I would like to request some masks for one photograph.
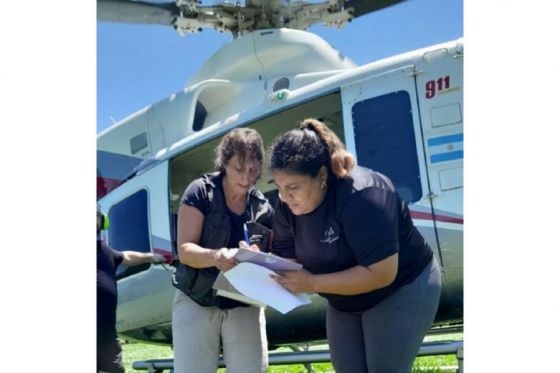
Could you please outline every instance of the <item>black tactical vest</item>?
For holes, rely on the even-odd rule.
[[[205,248],[216,249],[227,247],[229,241],[231,225],[223,193],[216,193],[217,183],[221,180],[219,171],[203,175],[203,182],[206,188],[209,200],[209,213],[204,216],[204,221],[200,239],[198,245]],[[216,267],[200,268],[194,268],[179,262],[176,250],[173,251],[174,256],[172,276],[172,285],[182,291],[201,306],[220,306],[220,299],[212,288],[219,271]],[[258,222],[267,216],[267,212],[271,208],[267,200],[261,192],[253,188],[249,192],[249,222]],[[269,236],[262,239],[268,243]]]

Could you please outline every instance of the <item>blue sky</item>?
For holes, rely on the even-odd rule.
[[[183,38],[170,27],[158,26],[145,26],[97,22],[97,133],[103,130],[112,124],[145,107],[185,88],[190,78],[209,57],[232,39],[231,34],[223,34],[209,29],[197,34],[188,34]],[[307,30],[317,34],[359,65],[399,53],[458,38],[463,36],[463,0],[410,0],[401,4],[356,19],[341,30],[316,25]]]

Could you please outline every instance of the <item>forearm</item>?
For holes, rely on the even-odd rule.
[[[123,264],[127,266],[133,266],[145,263],[150,263],[153,259],[153,254],[151,253],[144,253],[133,251],[124,251],[122,252],[123,256]]]
[[[356,266],[343,271],[332,273],[314,275],[313,282],[313,291],[318,292],[345,295],[355,295],[364,293],[383,288],[389,285],[394,281],[397,271],[397,257],[393,256],[378,263],[374,264],[368,267],[360,266]]]
[[[192,243],[185,243],[179,247],[178,251],[178,255],[180,262],[194,268],[203,268],[212,267],[216,266],[214,255],[216,250],[204,248],[196,244]]]

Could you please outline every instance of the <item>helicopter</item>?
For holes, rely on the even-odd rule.
[[[332,0],[315,2],[271,0],[247,0],[243,3],[204,5],[197,1],[156,2],[125,0],[97,0],[98,21],[150,24],[171,27],[181,35],[196,33],[205,28],[232,34],[232,41],[214,53],[191,78],[184,89],[130,115],[99,133],[97,139],[97,196],[99,205],[107,212],[112,225],[102,238],[116,250],[134,249],[141,251],[160,253],[171,261],[176,243],[176,220],[182,191],[191,181],[212,169],[214,150],[223,135],[237,126],[257,129],[267,145],[278,135],[294,128],[297,122],[308,117],[320,118],[334,130],[360,165],[382,172],[393,181],[401,198],[408,203],[415,224],[432,248],[442,270],[443,279],[442,296],[434,325],[463,324],[463,39],[454,40],[400,54],[358,66],[318,36],[304,30],[317,23],[343,28],[354,19],[398,5],[403,1]],[[119,269],[117,329],[122,338],[171,345],[172,287],[168,267],[146,265]],[[317,295],[311,295],[312,302],[285,315],[267,307],[267,336],[271,347],[325,340],[325,301]],[[279,197],[265,169],[256,187],[273,202]]]

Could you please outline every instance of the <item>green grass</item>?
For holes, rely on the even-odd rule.
[[[416,358],[413,367],[413,372],[424,372],[431,373],[455,372],[458,362],[455,355],[443,355],[439,356],[429,356]],[[457,333],[453,334],[428,336],[423,340],[427,342],[457,340],[463,340],[463,333]],[[442,369],[442,367],[455,367],[452,369]]]
[[[132,362],[144,360],[154,359],[173,358],[173,353],[170,346],[164,346],[149,344],[129,342],[131,343],[123,343],[121,340],[123,353],[123,363],[125,367],[126,373],[139,372],[143,372],[132,369]]]
[[[142,360],[171,358],[173,355],[172,349],[168,346],[163,346],[140,343],[123,343],[123,357],[126,373],[141,372],[132,369],[132,362]],[[455,372],[455,369],[447,369],[444,367],[457,367],[458,363],[455,355],[446,355],[442,356],[436,356],[420,357],[415,360],[413,368],[413,373],[434,373]],[[267,373],[305,373],[307,372],[303,365],[299,364],[298,365],[280,366],[270,366]],[[447,335],[431,336],[427,337],[425,341],[454,340],[459,340],[463,338],[463,333],[456,333]],[[335,372],[331,363],[317,363],[312,365],[313,371],[317,373],[328,373]],[[320,350],[327,349],[326,345],[312,346],[312,349],[316,349]],[[286,352],[291,350],[287,348],[282,348],[275,351],[278,352]],[[225,373],[226,369],[219,369],[218,372]]]

